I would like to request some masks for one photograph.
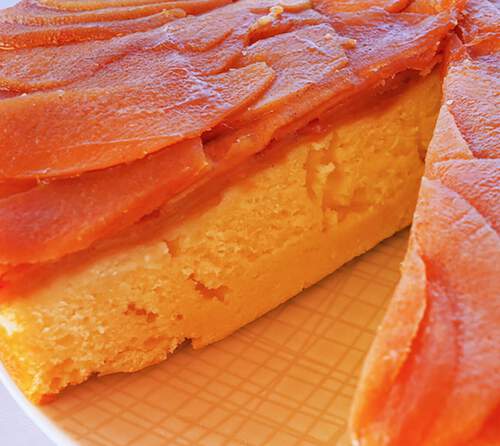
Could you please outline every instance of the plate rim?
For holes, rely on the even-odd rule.
[[[44,413],[42,409],[36,406],[27,399],[15,383],[1,362],[0,363],[0,381],[5,387],[10,395],[23,412],[48,438],[56,446],[79,446],[79,444],[62,430],[57,424],[57,423]]]

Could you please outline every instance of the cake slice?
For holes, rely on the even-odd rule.
[[[146,219],[120,236],[30,273],[30,281],[5,287],[0,311],[2,359],[24,392],[35,401],[42,401],[69,385],[81,382],[92,375],[137,370],[164,359],[185,340],[197,348],[218,340],[278,305],[410,223],[423,170],[423,155],[431,136],[439,105],[441,77],[435,72],[427,77],[407,80],[396,92],[385,93],[372,104],[336,122],[320,133],[311,132],[246,162],[241,171],[227,179],[216,180],[163,214]]]

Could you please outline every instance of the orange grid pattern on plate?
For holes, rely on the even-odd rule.
[[[67,392],[57,401],[45,409],[46,413],[79,444],[86,446],[217,446],[221,445],[270,446],[311,446],[328,445],[347,446],[349,442],[346,430],[348,413],[361,365],[399,277],[399,267],[406,248],[408,232],[404,231],[381,244],[368,253],[351,262],[316,285],[222,341],[197,351],[186,345],[163,363],[134,374],[111,376],[92,380]]]

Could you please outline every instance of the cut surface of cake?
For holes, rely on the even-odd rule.
[[[493,326],[498,319],[498,187],[498,111],[492,96],[497,87],[498,7],[489,1],[388,1],[190,0],[171,3],[105,0],[89,3],[70,0],[25,0],[0,14],[0,61],[0,296],[0,358],[22,391],[35,402],[47,402],[67,386],[81,383],[93,375],[136,371],[163,360],[185,341],[198,348],[221,339],[280,304],[411,223],[419,196],[412,236],[401,283],[367,361],[354,406],[351,425],[354,437],[361,445],[458,445],[481,436],[493,417],[499,401],[500,375],[494,363],[498,335]],[[472,406],[475,413],[460,424],[454,408]],[[433,396],[437,390],[448,401],[442,406]],[[477,337],[492,332],[486,343]]]
[[[185,199],[175,209],[137,224],[132,230],[91,250],[63,259],[39,273],[41,284],[11,285],[13,295],[2,304],[3,328],[12,327],[1,334],[5,345],[9,345],[6,364],[29,373],[19,377],[22,388],[36,400],[55,393],[69,384],[81,382],[93,373],[101,374],[139,369],[163,359],[185,340],[190,340],[196,348],[216,341],[269,310],[410,223],[423,170],[423,156],[431,136],[440,101],[440,77],[437,72],[426,77],[407,80],[397,93],[387,93],[361,112],[318,133],[306,134],[282,147],[277,147],[250,161],[229,183],[207,185],[205,195]]]

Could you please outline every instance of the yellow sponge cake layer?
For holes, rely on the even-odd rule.
[[[200,347],[220,339],[278,305],[410,223],[423,170],[423,155],[431,137],[440,101],[440,78],[434,73],[425,78],[413,79],[397,94],[388,94],[348,118],[338,120],[321,134],[302,136],[285,148],[276,148],[281,157],[269,150],[249,161],[244,173],[237,175],[216,194],[216,187],[197,192],[198,199],[188,197],[173,210],[167,210],[145,220],[121,236],[81,253],[64,259],[51,266],[42,286],[18,288],[14,295],[0,302],[0,356],[23,391],[35,401],[41,401],[71,384],[80,383],[92,375],[137,370],[165,359],[178,345],[187,340]]]

